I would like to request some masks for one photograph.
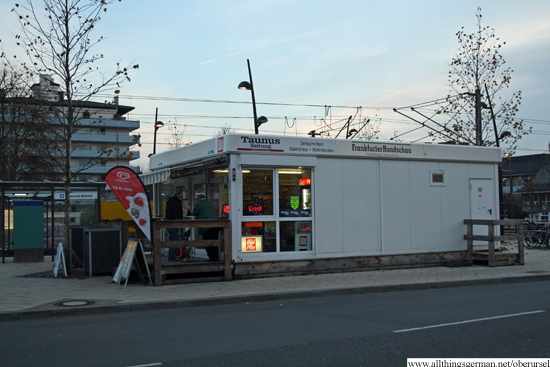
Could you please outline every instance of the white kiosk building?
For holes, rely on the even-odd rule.
[[[498,219],[498,164],[501,160],[501,150],[497,148],[433,144],[414,144],[390,142],[234,134],[219,137],[151,156],[149,182],[171,180],[173,189],[184,192],[185,204],[192,208],[196,195],[205,194],[218,212],[219,218],[230,218],[232,254],[234,278],[387,268],[439,265],[445,262],[465,259],[466,247],[464,219]],[[159,210],[162,199],[157,183],[154,198],[157,217],[162,215]]]

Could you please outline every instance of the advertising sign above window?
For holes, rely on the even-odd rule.
[[[234,148],[238,151],[261,152],[287,153],[309,155],[335,155],[335,141],[331,139],[292,139],[281,137],[260,137],[257,135],[243,135],[241,136],[236,136],[234,142]]]

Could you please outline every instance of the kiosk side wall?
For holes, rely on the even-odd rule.
[[[318,159],[315,171],[315,240],[317,256],[399,254],[444,251],[461,251],[466,249],[463,220],[471,217],[470,198],[470,178],[494,179],[494,164],[384,160],[372,160],[324,158]],[[430,171],[445,172],[445,185],[430,185]]]

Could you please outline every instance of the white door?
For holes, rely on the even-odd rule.
[[[497,219],[497,212],[495,202],[493,179],[470,179],[471,212],[471,219]]]
[[[470,179],[471,219],[478,219],[485,220],[498,219],[494,191],[495,190],[492,179]],[[488,235],[488,226],[473,225],[473,235]],[[488,249],[488,242],[484,241],[474,241],[474,249]],[[500,248],[500,243],[495,241],[495,248]],[[495,235],[499,234],[498,225],[495,229]]]

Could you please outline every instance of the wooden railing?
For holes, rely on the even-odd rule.
[[[463,236],[467,243],[467,260],[471,265],[473,262],[473,241],[488,241],[488,266],[492,267],[496,266],[495,255],[495,249],[494,245],[496,241],[518,241],[518,251],[516,263],[524,266],[524,239],[523,220],[521,219],[493,220],[485,220],[465,219],[463,223],[467,225],[467,234]],[[509,225],[517,226],[518,230],[516,234],[502,235],[496,236],[494,231],[496,226],[506,226]],[[473,235],[473,225],[480,225],[487,226],[487,235]]]
[[[219,270],[223,270],[224,273],[223,280],[232,280],[231,265],[230,224],[230,220],[161,220],[155,222],[153,230],[154,245],[153,249],[154,265],[155,285],[160,286],[164,284],[170,284],[181,282],[177,280],[167,281],[162,278],[167,274],[175,274],[195,272],[207,272]],[[223,248],[223,263],[214,263],[190,264],[184,263],[177,266],[173,265],[162,265],[162,248],[182,248],[186,247],[201,248],[212,247],[219,247]],[[171,228],[185,229],[202,228],[214,228],[214,227],[222,229],[222,240],[195,240],[161,241],[161,230]]]

